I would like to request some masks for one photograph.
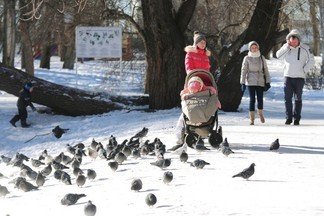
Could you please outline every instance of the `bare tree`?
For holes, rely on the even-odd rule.
[[[21,39],[22,53],[22,67],[25,68],[26,72],[30,75],[34,76],[34,63],[33,52],[33,48],[30,29],[31,29],[31,24],[32,20],[25,20],[25,15],[23,15],[31,10],[30,5],[26,3],[28,2],[25,0],[19,0],[20,14],[19,27]]]
[[[317,17],[317,9],[316,11],[317,5],[317,1],[315,0],[309,0],[310,10],[310,15],[312,27],[313,33],[313,51],[314,55],[318,56],[320,52],[320,37],[319,26],[320,28],[319,20]]]
[[[321,19],[319,20],[321,20],[320,25],[321,23],[321,46],[320,44],[321,48],[322,59],[321,70],[321,74],[324,75],[324,0],[319,0],[320,14]]]
[[[16,29],[16,14],[15,10],[16,0],[4,0],[4,26],[3,30],[4,34],[3,41],[3,55],[2,62],[7,65],[10,66],[14,66],[15,49],[16,45],[15,43],[16,35],[15,33]]]
[[[232,44],[229,48],[226,48],[222,54],[224,57],[230,59],[225,64],[218,82],[219,86],[219,97],[222,104],[222,109],[226,111],[236,111],[241,101],[242,95],[240,88],[240,84],[239,80],[241,71],[241,64],[246,53],[241,53],[239,49],[250,41],[255,40],[259,43],[262,55],[264,55],[270,51],[274,45],[285,40],[285,37],[288,31],[278,32],[278,26],[277,28],[279,14],[279,10],[283,0],[272,1],[264,0],[258,0],[257,4],[248,27]]]

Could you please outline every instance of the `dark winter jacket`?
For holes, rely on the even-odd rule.
[[[20,91],[19,97],[17,103],[18,110],[19,109],[24,109],[28,106],[30,106],[33,110],[34,108],[34,107],[32,103],[31,102],[31,95],[30,91],[24,89]]]

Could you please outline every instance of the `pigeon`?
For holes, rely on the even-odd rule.
[[[39,187],[44,185],[45,181],[45,178],[39,171],[36,178],[36,185]]]
[[[132,139],[137,138],[142,138],[146,136],[148,132],[148,128],[144,127],[141,131],[135,134],[136,135],[132,137]]]
[[[83,174],[83,172],[79,167],[75,167],[73,170],[74,177],[75,175],[76,177],[80,174],[78,173]]]
[[[122,149],[122,154],[123,152],[126,157],[130,156],[132,151],[131,148],[125,145]]]
[[[203,145],[203,144],[198,143],[195,145],[195,149],[199,152],[207,150],[211,150]]]
[[[67,206],[75,204],[79,199],[86,196],[85,194],[75,194],[69,193],[67,194],[62,198],[61,203],[63,205],[67,205]]]
[[[132,155],[134,159],[140,158],[141,157],[139,148],[134,148],[132,151]]]
[[[118,162],[114,161],[110,161],[112,162],[108,162],[108,166],[114,171],[116,171],[118,168]]]
[[[93,148],[87,148],[86,151],[87,156],[88,156],[94,160],[98,157],[98,152],[97,151],[92,149]]]
[[[90,147],[94,150],[96,150],[98,145],[100,144],[96,141],[95,141],[94,137],[90,145]]]
[[[60,180],[63,172],[62,170],[56,170],[53,175],[55,179]]]
[[[24,169],[26,168],[22,169],[20,173],[22,177],[23,175],[23,177],[27,176],[32,180],[36,180],[37,174],[38,173],[31,169]]]
[[[155,162],[150,163],[150,164],[161,168],[162,169],[170,166],[171,162],[171,161],[170,157],[169,159],[160,159]]]
[[[230,155],[231,153],[235,153],[230,149],[231,148],[226,146],[222,146],[219,148],[219,152],[220,151],[226,156]]]
[[[0,184],[0,196],[4,197],[8,194],[10,193],[6,187],[5,186],[1,186]]]
[[[54,135],[57,139],[62,138],[60,137],[70,129],[63,129],[58,126],[57,126],[53,129],[52,130],[52,131]]]
[[[45,165],[45,163],[44,163],[39,160],[31,158],[31,162],[32,166],[37,167],[42,166],[40,165]]]
[[[146,196],[145,201],[148,206],[152,206],[156,204],[157,200],[156,196],[154,194],[150,193]]]
[[[222,136],[223,136],[223,133],[222,126],[219,126],[217,132],[219,134]]]
[[[254,166],[255,168],[255,164],[253,162],[249,167],[245,169],[241,172],[231,177],[233,177],[233,178],[237,177],[241,177],[248,180],[254,173],[255,171]]]
[[[79,148],[77,149],[82,149],[82,151],[85,147],[86,146],[82,143],[79,143],[73,146],[75,149]]]
[[[58,163],[54,160],[53,162],[52,160],[52,165],[55,170],[59,170],[68,169],[68,167],[60,163]]]
[[[280,146],[279,139],[276,139],[275,141],[271,143],[271,145],[269,149],[272,150],[278,150]]]
[[[29,161],[29,157],[28,157],[25,155],[21,153],[16,153],[15,157],[20,160],[22,160]]]
[[[79,168],[81,164],[81,160],[83,159],[75,157],[74,157],[71,162],[71,166],[73,169],[77,167]]]
[[[96,206],[89,200],[87,204],[86,204],[84,208],[84,212],[86,216],[95,216],[96,212]]]
[[[171,182],[173,179],[173,173],[169,171],[168,171],[164,173],[163,178],[163,182],[167,184]]]
[[[95,179],[97,175],[95,171],[96,170],[90,169],[88,169],[87,172],[87,178],[91,180],[94,180]]]
[[[219,145],[219,147],[226,146],[224,147],[229,147],[229,144],[226,137],[223,142]]]
[[[68,185],[72,185],[71,178],[69,174],[63,171],[61,171],[60,175],[61,173],[60,179],[64,184]]]
[[[127,158],[124,153],[120,152],[118,152],[115,157],[116,158],[114,158],[117,163],[118,161],[118,164],[122,164]]]
[[[72,160],[72,158],[66,155],[62,152],[61,154],[62,160],[62,161],[65,165],[69,164]]]
[[[51,163],[50,165],[49,163],[46,167],[41,170],[41,174],[45,176],[48,176],[52,171]]]
[[[17,188],[25,192],[28,192],[32,190],[36,190],[39,188],[35,186],[28,182],[24,179],[23,179],[19,181],[18,181],[16,185]]]
[[[188,154],[183,150],[181,154],[180,155],[180,161],[185,163],[186,161],[187,163],[188,158]]]
[[[76,184],[80,187],[81,187],[85,184],[86,180],[86,177],[83,175],[79,173],[79,174],[76,179]]]
[[[6,164],[7,166],[9,164],[12,159],[12,158],[7,157],[3,155],[1,155],[0,158],[0,162],[2,162]]]
[[[191,163],[191,166],[196,167],[198,169],[203,169],[205,165],[209,165],[211,164],[201,159],[197,159]]]
[[[107,152],[101,145],[97,150],[99,158],[103,159],[107,159]]]
[[[139,179],[134,179],[131,184],[131,190],[138,191],[142,189],[142,185],[143,185],[141,180]]]

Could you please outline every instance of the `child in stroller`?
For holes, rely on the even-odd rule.
[[[222,135],[219,133],[220,127],[218,129],[218,109],[222,107],[218,99],[217,88],[216,83],[213,76],[209,71],[201,70],[195,70],[188,73],[185,82],[185,88],[180,92],[181,98],[181,103],[184,121],[183,122],[185,141],[189,147],[192,147],[194,143],[196,143],[199,137],[203,138],[207,138],[211,146],[218,148],[218,146],[222,141]]]

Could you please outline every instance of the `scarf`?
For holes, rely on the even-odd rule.
[[[260,57],[261,53],[260,55],[260,51],[254,52],[249,51],[248,54],[248,56],[253,57],[255,58]]]

